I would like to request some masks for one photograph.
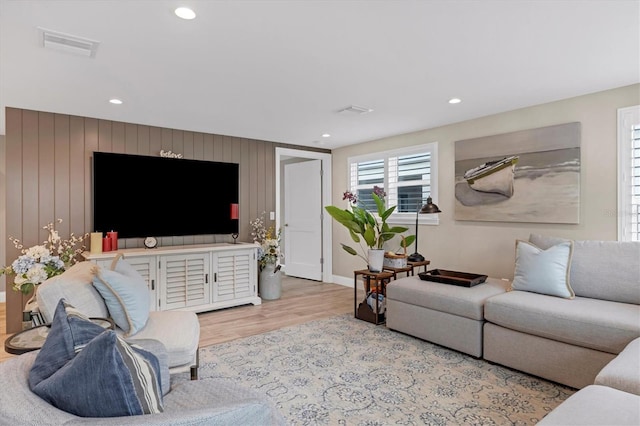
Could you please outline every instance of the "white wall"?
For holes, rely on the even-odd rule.
[[[334,150],[332,154],[333,166],[333,205],[343,206],[342,194],[348,187],[347,158],[355,155],[438,141],[439,145],[438,197],[437,204],[443,212],[439,215],[440,226],[420,226],[418,251],[431,261],[430,267],[485,274],[500,278],[513,278],[515,239],[527,239],[532,232],[577,239],[615,240],[617,236],[616,210],[617,176],[617,108],[640,104],[640,84],[625,87],[499,114],[418,132],[396,136]],[[454,221],[454,141],[576,121],[582,123],[581,154],[581,192],[580,223],[576,225]],[[343,251],[339,243],[351,241],[345,228],[333,221],[333,272],[336,282],[346,283],[353,280],[353,270],[367,267],[362,260]]]

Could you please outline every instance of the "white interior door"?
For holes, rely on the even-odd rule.
[[[322,280],[322,204],[321,199],[322,177],[321,160],[312,160],[298,163],[284,165],[284,240],[285,256],[284,260],[286,275],[315,280]]]

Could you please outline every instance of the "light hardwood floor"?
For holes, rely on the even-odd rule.
[[[353,313],[353,289],[340,285],[293,278],[284,276],[283,279],[282,296],[279,300],[265,301],[259,306],[247,305],[198,314],[201,327],[200,342],[201,347],[258,334],[293,325],[346,313]],[[0,303],[0,338],[3,344],[0,353],[0,362],[15,356],[4,352],[4,342],[7,337],[5,321],[6,315],[6,303]]]

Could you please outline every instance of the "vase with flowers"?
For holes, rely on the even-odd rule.
[[[260,295],[263,299],[270,300],[279,299],[281,295],[281,266],[280,262],[283,257],[280,246],[281,238],[281,228],[276,233],[274,225],[266,229],[264,217],[267,212],[263,212],[260,217],[250,221],[252,232],[253,242],[258,245],[259,283]]]
[[[76,246],[88,237],[88,233],[78,237],[71,232],[69,239],[61,239],[52,221],[42,228],[48,231],[47,239],[40,244],[25,249],[20,240],[13,237],[9,237],[15,248],[20,250],[21,255],[8,266],[0,268],[0,274],[14,275],[13,290],[21,292],[26,295],[34,290],[34,296],[28,301],[26,306],[32,305],[39,285],[48,279],[61,274],[77,261],[76,256],[83,251],[85,247],[76,248]],[[56,223],[62,223],[62,219],[57,219]]]
[[[335,206],[325,206],[326,211],[339,223],[346,227],[353,241],[360,244],[361,253],[348,245],[341,243],[342,248],[349,254],[358,256],[367,262],[369,271],[378,272],[382,271],[384,256],[384,244],[396,236],[407,231],[408,227],[396,226],[390,226],[387,221],[397,206],[386,208],[385,203],[386,194],[382,188],[374,186],[371,196],[376,206],[377,216],[368,211],[364,205],[360,204],[355,194],[350,191],[345,191],[342,198],[350,203],[350,209],[341,209]],[[415,239],[414,234],[402,238],[401,246],[408,247]],[[365,245],[367,248],[365,257]]]

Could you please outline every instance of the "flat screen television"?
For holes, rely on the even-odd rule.
[[[95,231],[118,231],[118,238],[126,238],[215,234],[229,234],[238,232],[238,219],[231,219],[231,204],[238,204],[239,184],[239,164],[231,163],[102,152],[93,152],[93,225]]]

